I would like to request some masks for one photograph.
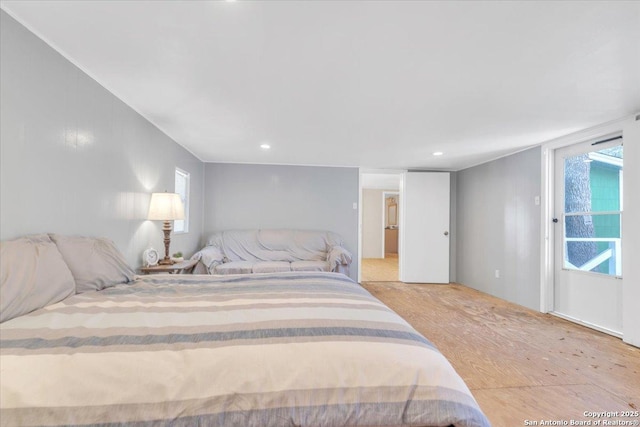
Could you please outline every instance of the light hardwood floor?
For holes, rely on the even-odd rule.
[[[398,254],[387,253],[384,258],[362,258],[362,281],[395,281],[399,280],[398,258]]]
[[[585,411],[640,411],[640,349],[626,344],[621,340],[549,315],[542,314],[460,285],[439,285],[372,282],[363,282],[363,286],[404,318],[438,347],[465,381],[494,427],[536,425],[527,421],[555,420],[570,422],[574,420],[594,420],[583,415]],[[640,421],[638,416],[624,417],[619,416],[602,419],[609,421],[621,420]]]

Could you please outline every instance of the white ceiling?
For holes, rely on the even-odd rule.
[[[640,111],[640,2],[543,2],[295,1],[1,1],[4,9],[179,143],[205,161],[354,166],[397,169],[420,168],[458,170],[536,144]],[[258,147],[265,141],[273,147],[268,152]],[[444,151],[444,156],[432,157],[433,151]]]

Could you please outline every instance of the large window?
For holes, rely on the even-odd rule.
[[[174,232],[179,233],[187,233],[189,225],[189,199],[190,179],[190,175],[189,173],[178,168],[175,168],[175,192],[180,195],[182,201],[184,206],[185,216],[185,220],[174,220]]]
[[[565,241],[564,268],[595,272],[615,276],[621,276],[621,226],[623,186],[623,146],[619,145],[593,152],[565,158],[565,192],[564,235]]]

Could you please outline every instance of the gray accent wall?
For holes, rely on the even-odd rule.
[[[540,205],[534,204],[535,197],[541,195],[541,147],[531,149],[458,172],[456,178],[456,281],[467,286],[535,310],[540,309],[540,248],[541,218]],[[500,270],[500,277],[496,279],[495,270]]]
[[[450,223],[449,227],[450,247],[450,256],[449,260],[450,276],[449,278],[450,282],[457,282],[457,227],[457,172],[450,172]]]
[[[272,228],[282,228],[326,230],[338,233],[344,239],[347,249],[354,255],[349,276],[357,280],[358,232],[358,208],[354,209],[353,204],[358,202],[359,190],[359,172],[357,168],[318,167],[242,164],[207,163],[205,167],[204,226],[205,238],[214,231],[235,229]]]
[[[1,47],[0,70],[1,92],[0,238],[4,240],[27,234],[53,232],[74,235],[104,236],[113,239],[133,267],[140,266],[142,253],[150,244],[163,254],[161,223],[146,220],[151,192],[174,190],[174,171],[176,166],[191,174],[190,232],[172,236],[172,252],[180,250],[189,255],[198,248],[202,232],[203,216],[202,203],[204,164],[3,11],[1,15]]]

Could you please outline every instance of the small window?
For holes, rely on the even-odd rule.
[[[174,220],[174,232],[179,233],[187,233],[189,225],[189,203],[190,181],[190,174],[176,167],[175,174],[175,192],[180,195],[184,207],[185,215],[185,220]]]

